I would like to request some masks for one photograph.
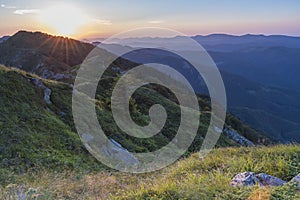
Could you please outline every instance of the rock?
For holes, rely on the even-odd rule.
[[[36,78],[33,78],[32,80],[35,85],[40,88],[45,89],[46,88],[40,79]]]
[[[139,165],[139,160],[131,153],[126,149],[122,147],[123,146],[115,141],[116,140],[110,139],[109,141],[102,149],[107,156],[109,156],[118,163],[119,166],[121,164],[137,166]]]
[[[292,179],[291,180],[290,182],[294,182],[297,183],[298,188],[300,189],[300,173]]]
[[[53,102],[50,101],[51,89],[47,88],[44,90],[44,100],[47,104],[51,104]]]
[[[40,75],[40,77],[45,78],[43,79],[47,79],[53,76],[54,74],[54,72],[50,71],[47,69],[43,69]]]
[[[261,186],[281,186],[285,184],[286,183],[285,181],[281,179],[264,173],[259,173],[261,174],[257,174],[256,177],[258,179]]]
[[[52,102],[50,101],[51,91],[52,93],[51,89],[46,87],[41,80],[37,78],[33,78],[32,80],[34,84],[38,87],[42,89],[44,89],[44,100],[47,104],[51,104]]]
[[[214,130],[218,133],[221,134],[222,133],[222,129],[218,127],[214,126]]]
[[[234,130],[229,128],[225,128],[224,131],[225,134],[228,134],[226,135],[237,143],[243,146],[254,146],[253,142],[252,142],[246,138],[242,136]]]
[[[44,66],[44,63],[39,63],[32,71],[33,73],[37,72],[40,68]]]
[[[230,184],[233,186],[253,186],[257,184],[258,184],[261,186],[281,186],[285,184],[286,182],[283,180],[279,178],[263,173],[257,174],[256,176],[254,172],[242,172],[244,173],[237,174],[232,180]]]
[[[75,76],[74,76],[70,74],[54,74],[56,75],[52,76],[52,79],[56,80],[67,79],[75,79]]]
[[[111,142],[118,147],[124,149],[122,150],[127,150],[123,148],[122,145],[115,141],[116,140],[110,139]]]
[[[254,186],[257,182],[258,184],[258,181],[256,177],[255,176],[254,172],[242,172],[244,173],[240,173],[235,176],[232,180],[230,184],[230,185],[235,186]]]

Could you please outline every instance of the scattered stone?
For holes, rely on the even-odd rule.
[[[31,71],[34,73],[36,73],[40,68],[44,66],[44,63],[40,63]]]
[[[47,69],[43,69],[41,74],[40,75],[42,78],[47,79],[53,76],[54,76],[55,73],[51,71],[50,71]]]
[[[257,174],[256,177],[258,179],[261,186],[281,186],[285,184],[286,183],[285,181],[281,179],[264,173],[259,173],[261,174]]]
[[[257,178],[255,176],[254,172],[242,172],[244,173],[240,173],[235,176],[232,180],[230,184],[230,185],[235,186],[253,186],[257,184],[258,182]]]
[[[32,80],[35,85],[40,88],[45,89],[46,87],[45,86],[40,79],[36,78],[33,78]]]
[[[56,75],[52,76],[52,79],[56,80],[67,79],[75,79],[75,76],[74,76],[70,74],[54,74]]]

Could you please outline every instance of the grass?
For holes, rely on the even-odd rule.
[[[8,68],[4,66],[0,66],[0,93],[3,94],[0,99],[0,169],[22,173],[28,170],[39,170],[45,168],[59,170],[71,170],[75,169],[88,170],[100,169],[104,167],[90,155],[82,144],[76,132],[73,122],[71,109],[72,89],[68,84],[59,82],[41,79],[45,85],[52,90],[51,99],[52,104],[49,105],[44,102],[43,97],[44,93],[42,89],[35,86],[31,80],[33,78],[40,78],[35,75],[27,73],[21,70]],[[109,77],[100,82],[97,95],[96,105],[99,122],[109,138],[112,138],[122,144],[122,146],[130,151],[141,152],[146,152],[155,150],[168,143],[176,133],[180,119],[180,110],[177,104],[172,99],[176,99],[172,93],[165,89],[154,86],[141,88],[134,94],[134,98],[130,102],[130,108],[132,116],[136,123],[145,125],[149,123],[148,111],[152,104],[161,103],[167,109],[168,117],[166,124],[161,133],[150,139],[140,139],[131,137],[120,130],[115,123],[110,110],[110,96],[111,90],[108,90],[115,80],[115,77]],[[201,122],[198,133],[187,154],[198,151],[205,135],[210,119],[209,107],[206,111],[201,114]],[[255,137],[260,138],[259,134],[254,130],[245,125],[237,119],[232,116],[227,119],[227,125],[231,125],[243,134],[247,133]],[[232,146],[239,146],[224,135],[219,138],[217,147]],[[204,108],[209,106],[208,100],[199,97],[200,106]],[[162,91],[159,93],[154,91],[155,88]]]
[[[254,198],[267,195],[271,198],[291,199],[296,198],[295,186],[289,185],[279,188],[234,188],[229,185],[229,181],[235,174],[245,171],[264,172],[288,180],[299,173],[299,145],[252,148],[239,148],[237,144],[222,134],[218,142],[217,147],[235,146],[237,148],[224,148],[216,149],[204,159],[199,158],[197,153],[192,153],[198,151],[209,123],[210,115],[209,100],[199,96],[199,103],[203,110],[197,136],[186,155],[179,161],[170,167],[153,173],[143,174],[125,174],[109,170],[90,155],[84,147],[75,130],[72,118],[71,107],[71,98],[72,90],[68,84],[41,79],[45,85],[52,90],[51,98],[52,104],[46,104],[43,99],[43,90],[35,86],[30,79],[39,77],[20,70],[0,66],[0,93],[3,94],[0,99],[0,193],[1,199],[22,199],[23,195],[27,199],[171,199],[241,199]],[[167,125],[158,136],[146,141],[132,138],[119,130],[113,120],[110,108],[109,96],[111,91],[104,91],[109,84],[99,84],[96,102],[96,106],[99,122],[103,127],[108,137],[115,139],[130,151],[145,152],[156,149],[168,142],[176,132],[179,113],[178,106],[171,93],[163,88],[157,88],[153,86],[141,88],[134,94],[134,99],[130,99],[130,108],[133,119],[139,124],[146,124],[150,121],[147,113],[151,105],[158,103],[164,105],[168,114]],[[253,142],[257,142],[263,136],[231,115],[227,115],[226,126],[230,126],[237,130],[243,135],[248,136]],[[113,77],[108,77],[104,81],[116,80]],[[163,92],[159,93],[154,92],[155,88]],[[143,98],[146,94],[148,98]]]
[[[300,172],[300,147],[296,145],[278,145],[280,146],[248,148],[244,147],[236,148],[222,148],[213,150],[208,156],[201,159],[197,153],[190,156],[177,162],[171,166],[156,172],[144,174],[126,174],[114,171],[105,170],[91,173],[68,171],[57,173],[46,171],[35,173],[28,173],[24,176],[16,175],[11,183],[7,185],[2,185],[1,191],[2,197],[10,197],[14,199],[18,193],[26,193],[29,199],[34,199],[33,196],[39,199],[146,199],[235,199],[292,199],[299,199],[299,191],[297,192],[295,184],[287,184],[282,187],[233,187],[229,185],[231,179],[238,173],[245,171],[252,171],[256,173],[264,172],[282,179],[288,181]]]

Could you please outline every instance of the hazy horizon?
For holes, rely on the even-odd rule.
[[[238,2],[230,0],[225,2],[214,1],[190,1],[188,2],[180,0],[170,1],[138,1],[134,0],[129,3],[121,0],[109,1],[98,1],[92,0],[84,1],[80,0],[72,1],[45,1],[41,2],[36,0],[22,1],[18,0],[14,1],[4,0],[0,0],[0,7],[1,25],[0,35],[11,35],[19,30],[37,31],[46,32],[53,35],[60,35],[78,39],[102,37],[105,38],[117,33],[140,27],[163,27],[176,30],[190,36],[199,35],[206,35],[218,33],[224,33],[232,35],[258,34],[271,35],[277,35],[300,36],[300,18],[298,12],[300,6],[300,2],[291,0],[285,1],[272,1],[268,0],[262,1],[257,0],[249,2],[242,1]]]
[[[216,35],[226,35],[230,36],[239,37],[250,35],[255,36],[266,36],[264,37],[277,36],[293,37],[297,38],[300,37],[300,35],[296,35],[278,34],[272,34],[254,33],[235,34],[234,34],[222,32],[211,32],[213,33],[204,34],[200,34],[188,35],[185,36],[189,37],[194,37],[199,36],[206,37]],[[55,36],[59,36],[66,37],[71,39],[82,40],[96,41],[97,40],[104,40],[112,36],[102,37],[100,36],[96,37],[98,36],[83,37],[79,38],[57,34],[49,33],[45,31],[37,30],[27,30],[21,29],[17,31],[9,35],[9,34],[0,35],[0,39],[2,37],[8,36],[12,36],[21,31],[32,32],[39,32]],[[180,35],[174,35],[176,36],[157,37],[160,38],[173,38],[178,36]],[[143,36],[139,38],[148,38]],[[156,38],[154,37],[149,37],[152,38]],[[132,37],[127,37],[130,38]]]

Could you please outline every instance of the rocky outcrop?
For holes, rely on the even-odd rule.
[[[48,79],[54,76],[55,74],[55,73],[47,69],[43,69],[41,73],[40,72],[40,77],[42,77],[44,79]]]
[[[255,176],[254,172],[242,172],[244,173],[237,174],[232,180],[230,184],[230,185],[235,186],[253,186],[257,184],[258,183],[258,179]]]
[[[225,127],[224,132],[229,138],[233,140],[237,143],[243,146],[255,146],[253,145],[255,144],[246,138],[242,136],[236,131],[230,128],[226,128]]]
[[[120,144],[114,140],[113,139],[109,139],[107,143],[101,145],[101,151],[108,157],[110,157],[112,162],[117,162],[113,164],[121,165],[125,165],[138,166],[140,163],[138,159],[131,153]],[[90,134],[82,134],[81,136],[83,141],[85,145],[88,149],[92,149],[88,143],[92,143],[94,139],[94,136]]]
[[[44,100],[47,104],[51,104],[52,103],[50,99],[51,97],[51,91],[52,93],[51,89],[46,87],[41,80],[37,78],[33,78],[32,80],[35,85],[40,88],[44,90]]]
[[[139,165],[139,160],[131,153],[126,149],[122,147],[123,146],[115,141],[116,140],[110,139],[108,143],[102,148],[103,152],[108,156],[109,156],[115,160],[120,164],[131,165]]]
[[[281,179],[278,178],[264,173],[259,173],[261,174],[257,174],[256,177],[258,180],[261,186],[281,186],[285,184],[286,182]]]
[[[52,93],[51,89],[47,88],[45,88],[44,91],[44,100],[47,104],[51,104],[53,102],[50,101],[51,91]]]
[[[285,184],[287,182],[279,178],[263,173],[257,174],[257,175],[253,172],[243,172],[238,174],[232,179],[230,185],[235,186],[253,186],[257,184],[260,186],[281,186]]]
[[[37,72],[40,68],[44,66],[44,63],[39,63],[32,71],[32,73],[37,73]]]

